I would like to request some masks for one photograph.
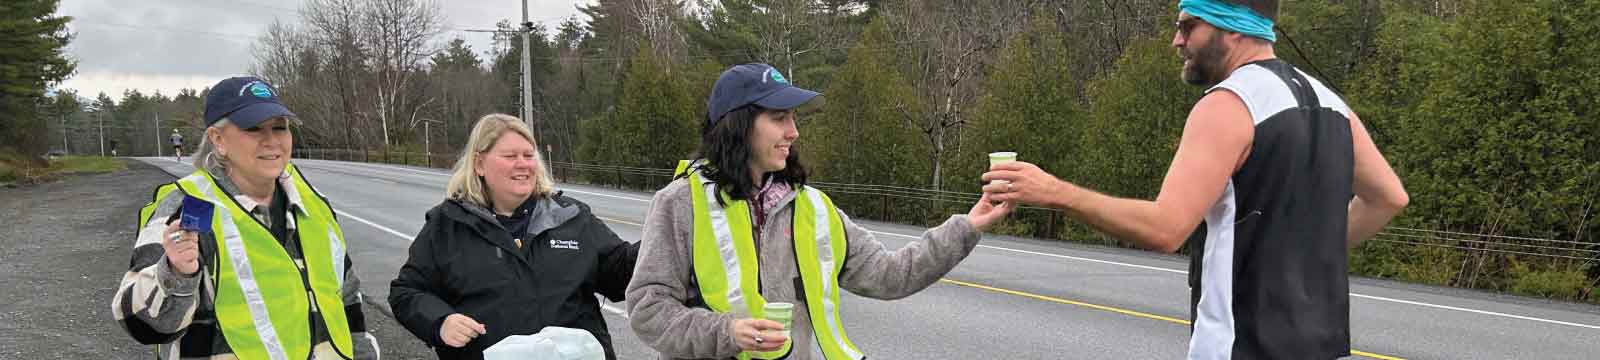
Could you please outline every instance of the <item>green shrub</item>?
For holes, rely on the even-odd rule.
[[[1565,300],[1579,300],[1580,291],[1587,286],[1584,269],[1588,266],[1572,266],[1544,269],[1526,262],[1515,262],[1511,268],[1512,278],[1509,289],[1513,293],[1524,295],[1546,297]]]

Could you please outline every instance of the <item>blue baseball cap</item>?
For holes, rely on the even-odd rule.
[[[206,97],[204,107],[204,120],[207,127],[226,117],[231,123],[243,128],[252,128],[269,119],[277,117],[296,117],[279,101],[279,95],[275,88],[265,81],[256,77],[246,76],[225,79],[212,87]]]
[[[769,109],[788,110],[805,104],[820,94],[816,92],[793,86],[778,70],[767,64],[751,63],[734,66],[723,72],[716,81],[707,104],[708,109],[707,118],[708,124],[713,124],[728,113],[745,106],[753,104]]]

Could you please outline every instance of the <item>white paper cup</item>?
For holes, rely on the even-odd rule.
[[[989,154],[989,162],[991,166],[1004,163],[1016,161],[1017,159],[1017,152],[994,152]],[[992,184],[1005,183],[1008,181],[1002,180],[995,180],[990,183]]]
[[[991,166],[1003,163],[1017,161],[1017,152],[994,152],[989,154],[989,162]]]

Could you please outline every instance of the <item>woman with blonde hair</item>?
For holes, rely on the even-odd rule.
[[[537,150],[531,131],[519,119],[502,113],[481,117],[473,129],[464,152],[458,160],[446,191],[446,199],[426,213],[426,223],[410,247],[409,258],[391,285],[389,300],[396,319],[416,336],[433,347],[440,359],[480,359],[486,348],[509,336],[535,334],[548,325],[586,330],[603,345],[608,359],[615,359],[609,334],[595,293],[619,302],[631,277],[638,247],[621,239],[589,211],[588,205],[557,192]]]

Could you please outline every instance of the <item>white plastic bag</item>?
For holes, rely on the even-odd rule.
[[[605,360],[604,349],[592,334],[584,330],[560,327],[547,327],[533,335],[512,335],[485,349],[484,360]]]

